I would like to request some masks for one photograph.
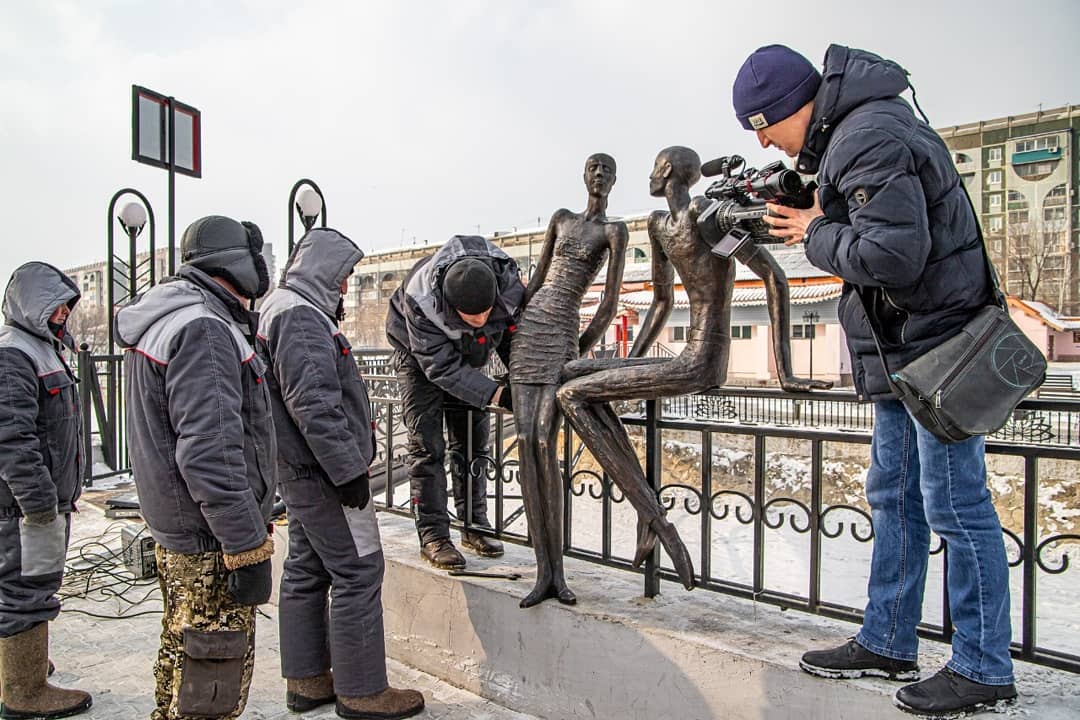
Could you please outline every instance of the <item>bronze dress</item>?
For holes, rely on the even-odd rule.
[[[565,233],[556,238],[552,259],[543,284],[529,301],[518,323],[511,348],[509,372],[510,383],[558,385],[562,365],[578,357],[580,326],[579,312],[582,298],[602,265],[608,249],[607,242],[598,242],[592,246],[577,235],[579,223],[572,223]]]

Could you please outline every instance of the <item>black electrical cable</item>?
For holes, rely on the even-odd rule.
[[[145,525],[127,545],[117,549],[109,544],[109,540],[119,535],[117,528],[127,523],[115,522],[105,528],[99,535],[81,539],[69,546],[66,560],[68,567],[58,596],[62,601],[76,599],[97,603],[115,603],[117,610],[112,616],[77,608],[65,607],[65,611],[105,620],[122,620],[148,615],[161,615],[163,610],[143,610],[131,612],[156,596],[160,601],[160,593],[156,578],[136,579],[124,564],[124,551],[139,540],[146,531]]]

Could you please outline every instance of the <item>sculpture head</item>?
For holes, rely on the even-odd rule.
[[[610,155],[603,153],[596,153],[586,158],[583,179],[590,195],[598,196],[607,198],[616,180],[616,162]]]
[[[674,146],[662,149],[656,158],[653,171],[650,175],[649,194],[655,197],[662,197],[668,184],[673,183],[688,188],[695,184],[701,177],[701,161],[697,153],[691,149],[681,146]]]

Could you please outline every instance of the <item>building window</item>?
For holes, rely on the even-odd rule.
[[[671,329],[671,342],[686,342],[689,332],[689,326],[673,326]]]
[[[750,339],[752,334],[752,326],[748,325],[744,325],[740,326],[731,326],[731,337],[734,339]]]
[[[1001,239],[996,239],[991,242],[991,246],[994,253],[999,254],[1001,253],[1003,244]]]
[[[1057,221],[1063,221],[1065,218],[1065,208],[1061,206],[1051,207],[1044,208],[1043,217],[1044,215],[1044,221],[1050,222]]]
[[[1002,149],[999,147],[993,147],[989,149],[987,155],[988,162],[994,163],[995,162],[1000,162],[1002,158]]]
[[[1051,162],[1042,162],[1028,163],[1017,165],[1013,168],[1019,177],[1029,180],[1037,180],[1047,176],[1053,171],[1056,161]]]
[[[1080,332],[1073,332],[1073,343],[1076,344],[1080,344]]]
[[[1002,201],[1002,197],[1000,193],[996,194],[991,194],[989,197],[989,206],[992,211],[1000,211]]]
[[[1000,186],[1002,181],[1002,172],[999,170],[993,170],[988,173],[987,178],[987,184],[993,186]]]
[[[1003,229],[1003,218],[1000,216],[996,216],[988,218],[988,233],[1000,233]]]
[[[1049,191],[1045,197],[1044,201],[1044,205],[1051,206],[1058,205],[1062,205],[1066,204],[1067,190],[1065,183],[1056,186]]]
[[[1040,138],[1023,140],[1016,143],[1016,148],[1015,152],[1019,153],[1040,150],[1049,150],[1054,151],[1058,149],[1058,136],[1048,136]]]
[[[816,336],[815,325],[807,324],[797,324],[792,326],[792,330],[791,337],[794,339],[811,339]]]

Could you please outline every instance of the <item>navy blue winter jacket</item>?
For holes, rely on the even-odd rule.
[[[814,220],[807,230],[806,253],[812,264],[846,281],[838,312],[848,340],[857,392],[864,398],[881,399],[892,396],[863,308],[853,286],[860,286],[870,302],[890,368],[895,371],[956,334],[992,297],[976,219],[948,149],[940,137],[899,96],[908,86],[906,70],[869,52],[832,45],[825,56],[823,81],[814,101],[813,117],[797,166],[801,173],[817,173],[824,216]]]

